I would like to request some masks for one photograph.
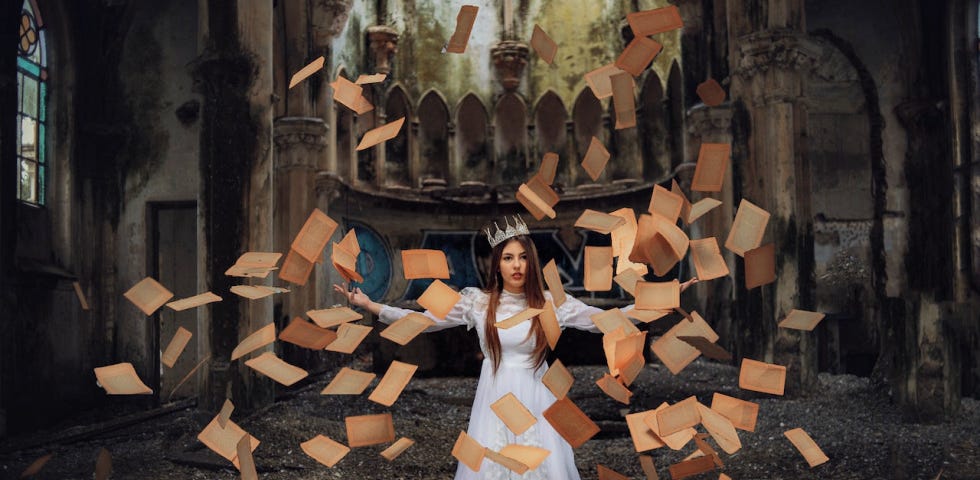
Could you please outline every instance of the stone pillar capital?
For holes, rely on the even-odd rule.
[[[505,91],[509,93],[515,91],[520,84],[521,78],[528,61],[529,51],[529,47],[522,42],[506,40],[498,43],[492,47],[491,52],[494,66],[499,80]]]
[[[397,53],[397,46],[399,38],[398,32],[389,26],[381,25],[369,26],[366,31],[368,40],[375,65],[375,72],[388,74],[391,70],[391,66],[390,61],[393,55]]]
[[[725,104],[713,107],[708,107],[702,104],[694,107],[687,111],[687,115],[686,124],[688,133],[693,136],[703,138],[728,138],[731,134],[731,126],[732,110],[729,104]]]
[[[327,138],[328,126],[322,119],[314,117],[280,117],[274,121],[273,130],[273,137],[276,148],[275,165],[276,169],[295,167],[315,168],[317,164],[317,156],[323,152],[327,145]]]
[[[329,48],[331,42],[337,35],[341,33],[346,25],[353,4],[353,0],[314,0],[310,2],[312,5],[312,12],[313,38],[315,47],[320,50],[325,50]]]
[[[327,203],[339,197],[340,193],[345,186],[344,180],[340,176],[333,172],[322,171],[317,173],[315,180],[315,190],[318,198],[323,198]]]

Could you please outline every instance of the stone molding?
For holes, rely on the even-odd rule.
[[[726,103],[725,104],[713,107],[708,107],[702,104],[691,108],[687,112],[686,124],[688,134],[703,138],[707,137],[726,136],[731,136],[731,126],[732,110],[730,104]]]
[[[506,40],[498,43],[492,47],[491,54],[498,79],[506,92],[514,92],[520,84],[523,73],[528,61],[529,51],[529,47],[522,42]]]
[[[317,158],[325,149],[328,142],[327,138],[328,126],[322,119],[314,117],[280,117],[274,121],[273,130],[273,137],[276,148],[275,161],[275,168],[293,167],[297,166],[302,167],[314,168],[317,163]]]
[[[803,34],[787,31],[765,31],[744,36],[738,39],[739,60],[733,74],[744,79],[749,79],[773,69],[790,70],[805,72],[811,71],[821,60],[823,49],[815,42]]]
[[[397,46],[399,38],[398,32],[389,26],[381,25],[371,26],[366,29],[367,37],[375,66],[375,72],[387,74],[391,72],[391,59],[397,52]]]
[[[324,50],[330,47],[331,42],[337,35],[341,33],[346,25],[353,4],[353,0],[312,0],[312,23],[314,43],[317,49]]]

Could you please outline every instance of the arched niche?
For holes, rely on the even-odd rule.
[[[440,178],[449,182],[449,159],[448,130],[450,118],[448,108],[442,97],[434,91],[430,91],[423,98],[418,107],[417,116],[419,124],[418,137],[420,174],[422,178]]]
[[[869,112],[872,104],[877,105],[877,100],[870,101],[854,62],[829,40],[817,39],[825,54],[808,76],[805,89],[807,104],[807,158],[810,164],[811,198],[814,235],[813,248],[816,285],[814,310],[831,314],[818,328],[819,369],[836,373],[870,374],[878,352],[874,307],[875,243],[881,245],[880,231],[876,233],[874,186],[875,156],[872,151],[873,138],[880,142],[880,128],[875,132],[872,120],[879,112]]]
[[[411,110],[407,95],[400,86],[396,86],[389,90],[385,104],[385,114],[387,121],[397,121],[400,117],[407,120],[396,137],[385,143],[385,184],[391,186],[413,187],[412,172],[410,161],[410,129]]]
[[[527,115],[525,103],[516,94],[505,94],[499,101],[496,107],[494,122],[495,130],[494,139],[497,168],[495,174],[496,183],[516,185],[524,181],[527,175],[526,160],[526,153],[527,143],[526,136]]]
[[[541,159],[545,153],[552,152],[559,154],[559,162],[555,182],[568,184],[569,157],[567,149],[568,139],[566,124],[569,118],[566,108],[556,93],[549,91],[538,100],[534,113],[535,129],[537,135],[536,142],[536,154],[532,161],[532,169],[536,171],[536,165],[540,165]]]
[[[354,157],[355,140],[354,123],[355,113],[348,108],[334,101],[333,106],[334,113],[336,117],[335,121],[336,129],[336,156],[337,174],[342,178],[352,182],[355,176]],[[342,67],[337,73],[338,76],[347,76],[345,71]]]
[[[377,154],[378,146],[367,148],[356,152],[357,170],[357,181],[369,184],[375,184],[378,178]],[[356,116],[357,143],[361,142],[360,141],[367,132],[377,127],[378,125],[375,109],[370,111]],[[375,102],[373,88],[364,88],[361,95],[373,106]]]
[[[653,70],[649,70],[642,85],[638,105],[638,126],[640,137],[644,180],[653,181],[661,178],[671,170],[671,162],[663,88],[659,77]]]
[[[601,141],[605,141],[602,132],[602,105],[589,88],[585,88],[578,96],[573,107],[572,115],[574,124],[574,134],[573,145],[574,151],[570,160],[571,168],[570,182],[574,185],[592,182],[591,178],[579,165],[587,152],[593,136],[597,137]]]
[[[676,61],[672,63],[668,78],[667,87],[668,118],[667,126],[669,134],[670,160],[670,167],[672,172],[679,165],[684,162],[684,131],[683,124],[684,110],[683,83],[681,70]]]
[[[461,182],[471,182],[476,181],[485,183],[490,181],[491,167],[491,155],[487,139],[488,117],[487,110],[477,96],[471,93],[465,96],[460,103],[456,115],[456,133],[455,138],[458,155],[458,164],[453,167],[457,173],[455,177]]]

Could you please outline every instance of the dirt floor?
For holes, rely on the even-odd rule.
[[[627,407],[605,396],[593,383],[605,373],[602,367],[569,367],[576,381],[569,395],[603,430],[575,452],[582,478],[595,480],[599,463],[631,478],[645,478],[622,415],[656,408],[663,400],[672,403],[694,395],[708,406],[715,391],[761,404],[755,432],[738,431],[743,448],[732,456],[720,451],[724,468],[690,478],[715,480],[721,471],[735,480],[832,478],[837,479],[980,479],[980,401],[964,399],[960,413],[946,422],[935,426],[904,423],[899,409],[888,400],[888,393],[872,388],[867,379],[844,375],[820,375],[819,393],[805,398],[784,398],[737,389],[737,368],[700,359],[675,377],[657,364],[647,366],[633,387],[634,397]],[[357,397],[319,395],[333,374],[326,374],[292,390],[281,401],[243,418],[236,411],[231,418],[261,442],[254,455],[261,479],[451,479],[457,464],[450,452],[460,431],[466,428],[476,378],[414,378],[391,409],[366,400],[367,393]],[[16,478],[34,460],[49,453],[54,455],[34,479],[91,479],[99,450],[104,447],[112,454],[113,479],[236,479],[238,475],[232,465],[203,446],[195,437],[215,414],[185,408],[129,426],[96,435],[86,434],[86,423],[108,413],[94,412],[62,428],[0,441],[0,478]],[[397,436],[410,437],[417,442],[392,463],[378,455],[387,445],[355,448],[332,469],[318,463],[303,453],[298,444],[320,434],[345,443],[345,416],[392,412]],[[802,426],[831,460],[811,469],[782,432]],[[670,478],[668,467],[695,450],[693,441],[681,451],[665,448],[650,451],[661,479]],[[351,367],[368,370],[368,364]]]

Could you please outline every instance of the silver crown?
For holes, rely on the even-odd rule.
[[[491,248],[493,248],[502,242],[518,235],[529,235],[529,230],[526,224],[519,215],[513,216],[514,225],[510,225],[510,220],[505,217],[506,229],[501,230],[495,221],[494,224],[496,228],[496,232],[492,233],[489,227],[484,230]]]

